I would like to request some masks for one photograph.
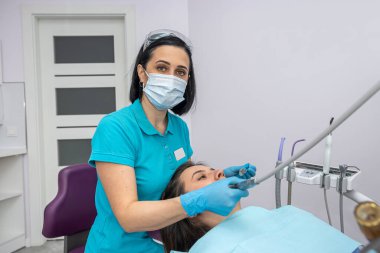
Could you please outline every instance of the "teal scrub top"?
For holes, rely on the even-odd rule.
[[[168,112],[168,125],[164,134],[159,133],[148,120],[142,107],[140,100],[136,100],[133,104],[108,115],[101,120],[92,139],[92,151],[89,161],[90,166],[95,167],[95,161],[107,162],[126,165],[132,167],[135,171],[138,197],[139,201],[146,201],[159,200],[161,195],[176,169],[190,158],[193,152],[190,145],[188,128],[185,122],[177,116]],[[85,253],[130,252],[164,252],[162,245],[155,242],[148,236],[147,232],[128,233],[120,226],[112,210],[100,180],[98,179],[95,196],[95,203],[97,211],[97,215],[88,237],[85,249]]]

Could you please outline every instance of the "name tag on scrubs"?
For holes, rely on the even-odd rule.
[[[185,153],[183,149],[184,148],[180,148],[175,151],[174,152],[177,162],[178,161],[185,157]]]

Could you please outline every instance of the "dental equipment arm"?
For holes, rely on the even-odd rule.
[[[305,147],[293,156],[278,166],[272,171],[268,173],[262,177],[256,180],[254,179],[249,179],[242,183],[243,186],[250,188],[265,181],[274,175],[278,171],[280,171],[303,155],[315,146],[328,135],[339,126],[356,111],[364,104],[374,95],[380,90],[380,81],[379,81],[372,87],[358,100],[346,111],[327,128],[323,131]],[[237,187],[241,189],[238,185]]]
[[[350,190],[346,192],[343,195],[348,198],[357,203],[365,202],[369,201],[370,202],[376,202],[365,195],[361,193],[354,190]]]

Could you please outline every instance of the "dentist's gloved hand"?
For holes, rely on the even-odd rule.
[[[225,177],[230,177],[234,176],[245,179],[248,179],[256,175],[256,168],[255,166],[248,163],[247,163],[241,166],[234,166],[224,169],[224,173]],[[244,172],[245,169],[245,173],[239,173],[239,172],[242,168],[242,171],[240,172]]]
[[[232,210],[240,199],[243,197],[247,197],[249,195],[248,190],[232,189],[228,186],[231,184],[236,184],[245,180],[235,177],[231,177],[229,178],[222,179],[215,182],[197,190],[189,192],[185,194],[180,196],[180,200],[183,207],[189,216],[195,216],[205,211],[210,211],[223,216],[227,216]]]

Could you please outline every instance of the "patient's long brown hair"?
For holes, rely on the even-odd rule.
[[[164,228],[160,229],[162,241],[164,245],[165,252],[168,253],[172,250],[183,251],[189,251],[193,244],[206,233],[210,229],[202,225],[196,225],[191,222],[188,217]],[[183,171],[190,167],[204,164],[198,163],[193,163],[192,161],[188,161],[182,165],[177,169],[162,195],[162,199],[168,199],[177,197],[184,193],[184,186],[180,179],[180,177]]]

